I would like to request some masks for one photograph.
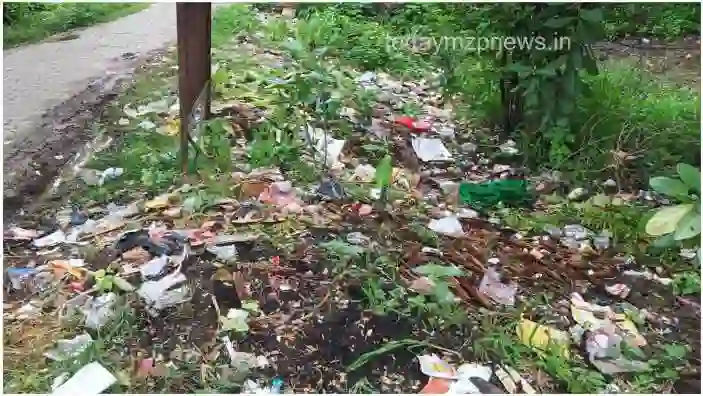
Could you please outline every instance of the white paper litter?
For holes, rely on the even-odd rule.
[[[111,293],[110,293],[96,297],[90,297],[83,306],[79,308],[85,316],[85,326],[94,329],[98,329],[107,323],[114,314],[115,313],[113,308],[117,298],[116,294]]]
[[[420,364],[420,369],[422,373],[430,377],[449,379],[457,379],[457,370],[450,364],[446,362],[434,354],[426,355],[417,356]]]
[[[330,136],[323,130],[309,125],[305,131],[306,139],[312,143],[317,153],[321,155],[326,155],[326,164],[330,167],[335,168],[344,165],[339,162],[339,158],[346,142],[345,140],[335,139]]]
[[[92,344],[93,340],[89,334],[85,333],[76,336],[71,339],[64,339],[57,341],[57,348],[47,351],[42,355],[54,361],[61,361],[69,358],[78,356]]]
[[[33,245],[38,248],[50,247],[66,242],[66,234],[61,230],[54,231],[55,232],[40,238],[34,240]]]
[[[457,369],[458,379],[449,386],[449,394],[478,394],[482,393],[473,383],[470,379],[472,377],[477,377],[489,382],[493,372],[490,366],[484,366],[474,363],[467,363],[462,365]]]
[[[187,278],[181,271],[174,274],[170,274],[157,281],[144,282],[137,291],[137,294],[142,297],[150,308],[157,311],[167,307],[175,305],[186,301],[190,298],[189,294],[189,290],[186,285],[170,290],[168,289],[178,284],[186,282]],[[151,313],[156,313],[152,311]]]
[[[55,390],[52,394],[57,396],[64,395],[68,396],[81,395],[98,395],[107,389],[117,381],[117,378],[113,375],[98,362],[92,362],[78,370],[73,376]]]
[[[169,256],[161,256],[151,260],[142,266],[140,268],[140,272],[143,278],[154,277],[161,273],[164,269],[169,263]]]
[[[423,162],[442,161],[448,161],[452,160],[452,156],[440,139],[434,138],[413,138],[412,142],[412,146],[418,158]]]
[[[464,235],[464,232],[462,226],[457,217],[452,215],[453,216],[448,216],[441,219],[433,219],[428,223],[428,228],[434,231],[445,235],[452,236],[459,236]]]

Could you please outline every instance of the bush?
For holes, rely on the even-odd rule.
[[[701,11],[700,4],[692,3],[683,4],[661,3],[634,3],[630,4],[617,4],[604,6],[606,25],[606,30],[611,38],[627,36],[641,36],[670,39],[689,34],[694,35],[700,34],[700,25]]]
[[[97,23],[106,22],[150,6],[146,3],[61,3],[57,4],[43,3],[3,3],[4,18],[3,35],[3,44],[7,46],[38,41],[54,34],[77,28],[89,26]]]

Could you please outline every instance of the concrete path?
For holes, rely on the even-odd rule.
[[[3,92],[3,186],[4,216],[6,220],[14,213],[32,203],[51,183],[68,161],[92,139],[91,124],[101,113],[104,105],[122,92],[136,66],[176,41],[176,3],[156,3],[147,9],[111,22],[76,31],[77,38],[64,41],[52,41],[15,48],[4,51]]]
[[[125,53],[143,54],[149,51],[166,46],[170,42],[176,40],[176,3],[156,3],[147,9],[112,22],[91,27],[77,32],[79,37],[73,40],[42,43],[10,49],[4,52],[3,97],[3,113],[4,123],[3,138],[6,152],[8,145],[24,139],[36,125],[43,113],[83,90],[90,81],[103,75],[106,71],[119,66],[115,63]]]

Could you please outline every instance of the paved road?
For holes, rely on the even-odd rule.
[[[78,37],[72,40],[47,42],[15,48],[4,51],[3,97],[3,186],[4,216],[6,220],[20,209],[37,202],[35,198],[43,193],[65,165],[93,136],[90,131],[91,122],[100,115],[105,104],[118,95],[138,63],[176,42],[176,3],[156,3],[147,9],[112,22],[95,26],[76,32]]]
[[[112,22],[91,27],[78,32],[79,38],[73,40],[43,43],[16,48],[4,51],[3,100],[4,133],[5,151],[8,152],[8,145],[24,139],[35,128],[43,113],[85,89],[88,82],[119,66],[117,60],[126,52],[141,54],[163,47],[176,39],[176,10],[175,3],[156,3],[147,9]]]

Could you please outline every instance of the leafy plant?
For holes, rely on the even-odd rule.
[[[675,242],[687,240],[697,237],[701,232],[701,204],[700,200],[701,180],[700,170],[695,168],[690,165],[681,163],[677,167],[678,178],[671,178],[662,176],[650,178],[650,186],[657,192],[679,202],[679,204],[662,208],[647,222],[646,231],[649,235],[661,237]]]

